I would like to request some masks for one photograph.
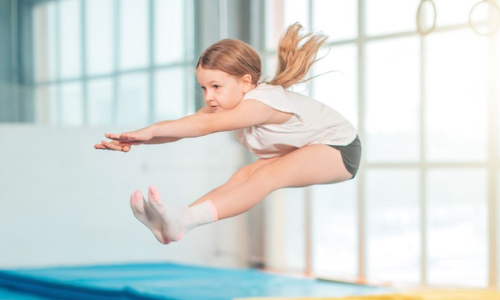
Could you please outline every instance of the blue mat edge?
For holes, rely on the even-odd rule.
[[[61,282],[46,280],[39,278],[35,274],[21,275],[15,273],[25,271],[64,270],[78,269],[94,271],[100,269],[127,267],[136,268],[152,267],[159,268],[172,267],[176,268],[180,267],[192,270],[208,271],[212,270],[221,271],[241,272],[261,276],[268,277],[288,278],[294,280],[300,280],[304,279],[291,276],[275,274],[271,274],[257,269],[217,267],[193,265],[167,262],[155,262],[153,263],[124,263],[93,265],[67,266],[53,267],[25,268],[21,268],[9,270],[0,270],[0,285],[7,288],[32,295],[50,297],[53,299],[73,299],[77,300],[84,299],[109,300],[119,299],[130,300],[184,300],[193,298],[180,298],[172,296],[148,294],[144,292],[137,291],[127,286],[120,289],[108,289],[104,287],[87,287],[75,284],[71,282]],[[220,300],[230,300],[233,298],[220,298]],[[312,281],[319,281],[312,278],[306,278]]]
[[[247,270],[249,269],[229,268],[221,268],[206,266],[191,265],[167,262],[159,262],[155,263],[129,263],[125,264],[121,263],[92,265],[41,267],[37,267],[33,268],[25,267],[7,270],[0,270],[0,286],[14,291],[18,291],[25,294],[48,297],[59,299],[65,299],[86,300],[90,299],[101,300],[112,300],[116,299],[131,300],[184,300],[182,299],[161,297],[144,295],[126,287],[120,290],[116,290],[92,287],[84,287],[72,284],[51,281],[24,275],[20,275],[14,274],[19,271],[35,270],[71,269],[78,268],[90,269],[91,268],[97,268],[118,267],[126,265],[131,266],[170,266],[183,267],[191,269],[195,269],[234,270]],[[258,270],[248,270],[258,272]]]

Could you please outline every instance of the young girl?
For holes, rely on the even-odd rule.
[[[204,51],[197,62],[197,79],[202,90],[206,105],[195,114],[176,120],[159,122],[148,127],[131,132],[119,134],[104,134],[111,142],[103,141],[94,148],[127,152],[135,145],[173,142],[183,138],[202,136],[221,131],[232,131],[237,141],[260,159],[240,169],[223,185],[211,191],[187,207],[177,208],[161,201],[158,191],[153,185],[149,189],[149,201],[145,201],[140,191],[133,192],[130,202],[134,215],[151,230],[159,241],[165,244],[179,240],[190,230],[197,226],[238,215],[249,210],[274,190],[286,187],[301,187],[317,184],[338,183],[355,177],[360,162],[361,146],[354,127],[336,111],[320,102],[287,90],[292,85],[302,80],[315,60],[318,49],[327,38],[320,34],[301,34],[302,26],[297,23],[290,26],[281,38],[278,49],[279,63],[275,78],[268,82],[258,83],[261,76],[261,61],[256,51],[244,42],[230,39],[221,40]]]

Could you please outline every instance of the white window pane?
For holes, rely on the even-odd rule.
[[[298,22],[303,26],[305,30],[309,30],[309,0],[283,0],[284,10],[284,24],[285,30],[289,26],[297,22]]]
[[[184,0],[157,0],[154,2],[155,8],[155,60],[157,64],[164,64],[183,60],[186,50],[185,43],[186,31],[185,33],[186,23],[184,8],[186,4]]]
[[[90,75],[94,75],[107,73],[111,73],[113,69],[114,58],[113,54],[114,28],[113,30],[114,10],[113,0],[86,0],[86,27],[87,49],[86,57],[87,65],[87,73]]]
[[[467,24],[470,11],[475,4],[479,2],[478,0],[462,0],[458,2],[455,0],[440,0],[438,1],[434,1],[438,15],[437,20],[437,26],[446,26],[458,24]]]
[[[350,181],[338,184],[324,185],[319,185],[311,187],[312,210],[313,268],[315,275],[332,278],[352,280],[357,278],[358,272],[358,222],[357,199],[357,181]]]
[[[272,269],[276,269],[297,272],[303,271],[305,264],[304,257],[304,250],[305,246],[303,238],[296,238],[305,236],[304,215],[304,189],[281,189],[270,194],[269,201],[264,202],[266,213],[266,223],[273,224],[266,233],[265,238],[266,265]]]
[[[420,279],[420,262],[421,252],[419,200],[420,179],[418,170],[398,169],[396,170],[368,170],[366,180],[366,196],[367,276],[370,281],[386,281],[402,283],[418,283]]]
[[[321,58],[313,67],[313,76],[319,76],[311,80],[313,88],[313,97],[318,100],[330,106],[341,113],[356,127],[358,120],[357,102],[358,95],[357,90],[357,47],[354,45],[347,45],[343,46],[336,46],[329,49],[322,48],[316,57]]]
[[[366,50],[367,63],[366,82],[366,137],[366,157],[371,162],[416,162],[419,158],[419,54],[418,50],[419,45],[417,36],[409,38],[400,38],[395,40],[379,41],[368,44]]]
[[[397,0],[367,0],[365,12],[366,14],[366,31],[368,35],[378,35],[387,34],[410,31],[416,31],[416,16],[417,10],[420,0],[403,1]]]
[[[357,35],[357,14],[358,16],[357,7],[357,1],[347,0],[334,1],[328,0],[313,0],[313,12],[314,16],[313,21],[313,29],[316,30],[322,31],[329,36],[329,41],[333,41],[347,39],[354,39]]]
[[[60,49],[60,78],[71,78],[81,76],[81,67],[82,63],[81,50],[81,4],[80,0],[64,0],[59,2],[59,16],[60,20],[59,27],[60,41],[59,39]]]
[[[43,124],[50,124],[52,125],[57,124],[58,109],[57,102],[57,91],[54,85],[50,85],[48,86],[40,86],[36,88],[36,98],[35,102],[36,116],[36,123]]]
[[[33,11],[33,24],[34,46],[33,53],[35,73],[35,78],[36,82],[42,82],[56,79],[57,74],[56,29],[56,2],[50,2],[45,4],[37,5]]]
[[[305,30],[309,30],[309,5],[308,0],[270,0],[266,2],[266,49],[276,51],[278,45],[279,39],[282,35],[285,29],[290,25],[298,21],[303,26]]]
[[[111,125],[113,122],[113,79],[97,79],[89,81],[87,86],[89,124],[94,126],[97,125]]]
[[[119,78],[118,88],[117,113],[116,120],[118,125],[141,126],[146,125],[150,122],[149,117],[149,82],[147,74],[141,73],[124,75]]]
[[[77,82],[78,83],[69,83],[61,84],[60,89],[60,95],[61,117],[61,125],[67,125],[73,126],[84,125],[83,117],[84,109],[83,111],[82,91],[82,87],[81,83]]]
[[[177,119],[186,115],[187,102],[189,101],[186,96],[186,71],[182,68],[174,68],[172,69],[157,71],[155,75],[155,99],[154,120],[155,122],[165,120]]]
[[[283,17],[283,8],[280,0],[269,0],[265,1],[266,21],[266,29],[265,33],[266,49],[269,50],[277,50],[277,45],[283,29],[284,24]]]
[[[428,259],[427,264],[429,285],[449,285],[473,287],[487,287],[488,257],[487,243],[488,233],[487,224],[488,220],[486,199],[487,181],[485,170],[473,169],[444,169],[429,171],[426,182],[427,216],[427,248]]]
[[[273,79],[275,74],[278,67],[278,63],[277,54],[273,54],[271,55],[267,55],[264,59],[264,64],[265,62],[263,73],[263,81],[269,81]]]
[[[486,159],[487,151],[487,47],[487,40],[468,30],[454,32],[434,33],[427,38],[425,75],[426,81],[426,120],[425,124],[426,134],[426,159],[433,161],[482,161]]]
[[[149,20],[148,7],[148,1],[138,0],[120,0],[120,7],[120,69],[128,69],[146,67],[148,63],[148,53],[149,45],[148,24]]]
[[[305,197],[304,189],[299,189],[294,188],[294,189],[284,189],[286,205],[284,205],[286,217],[286,241],[284,248],[286,252],[283,258],[287,270],[299,272],[303,271],[305,268],[305,240],[296,237],[301,236],[305,236],[305,221],[304,217],[305,203],[304,199]]]

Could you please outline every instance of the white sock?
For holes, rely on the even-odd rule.
[[[164,236],[171,241],[177,241],[184,237],[185,234],[192,229],[198,226],[214,222],[218,220],[217,209],[211,200],[208,200],[202,203],[192,207],[177,208],[161,201],[159,192],[155,186],[151,186],[149,189],[149,202],[154,211],[156,211],[161,218]]]
[[[130,200],[130,204],[135,217],[151,230],[160,243],[166,244],[170,243],[170,242],[163,232],[163,225],[161,217],[154,210],[151,205],[151,204],[144,200],[142,193],[138,190],[131,194]]]

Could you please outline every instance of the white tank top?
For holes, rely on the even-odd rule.
[[[252,153],[261,158],[269,158],[284,155],[304,146],[312,144],[324,144],[342,146],[350,144],[357,136],[356,129],[338,112],[323,103],[303,95],[286,90],[279,86],[264,84],[259,84],[256,88],[245,95],[242,101],[250,99],[257,100],[279,111],[294,114],[286,123],[279,124],[257,125],[232,131],[235,139]]]

